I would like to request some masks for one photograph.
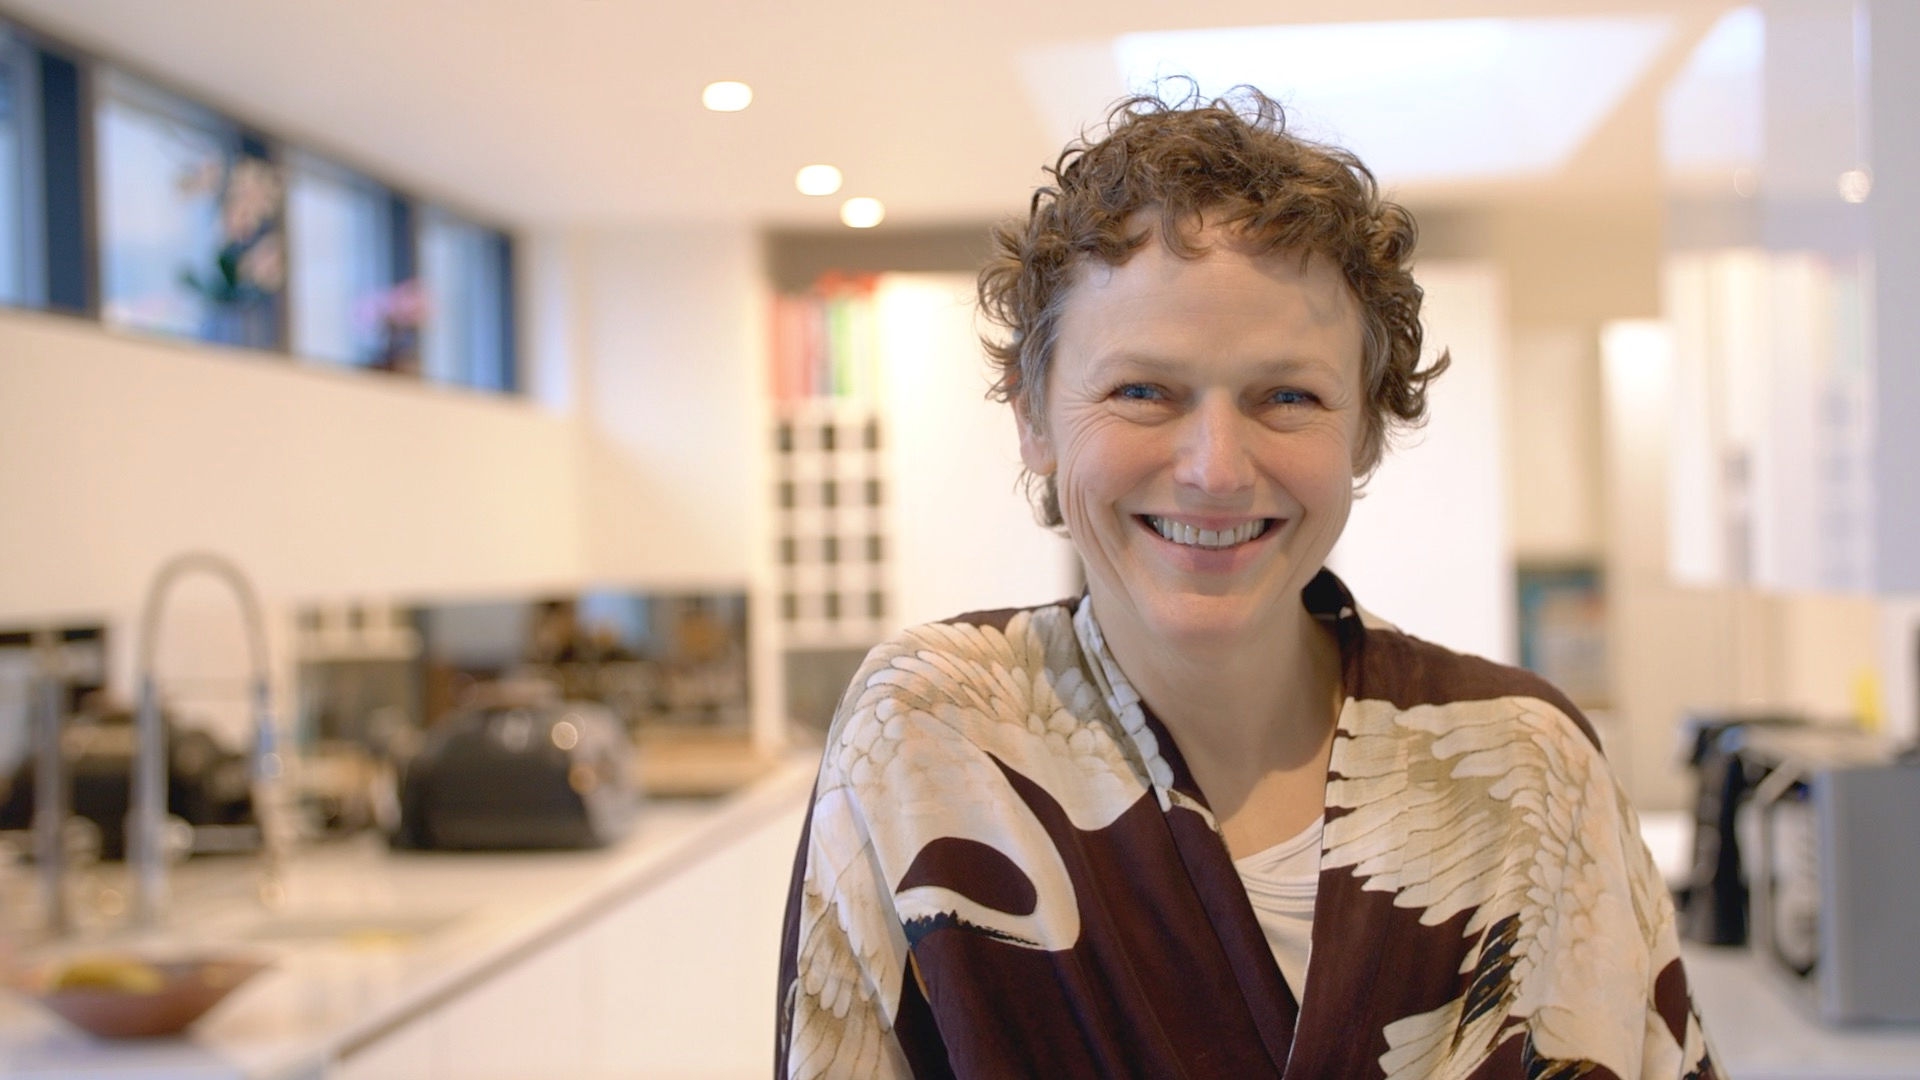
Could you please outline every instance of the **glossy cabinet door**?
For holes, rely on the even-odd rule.
[[[773,811],[614,905],[590,916],[541,950],[482,981],[439,1008],[330,1066],[328,1080],[508,1080],[535,1076],[763,1078],[772,1058],[778,946],[784,902],[804,809],[802,799]]]

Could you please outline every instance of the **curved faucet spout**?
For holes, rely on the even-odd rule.
[[[246,630],[253,675],[256,679],[264,678],[269,669],[265,628],[256,592],[250,581],[236,563],[225,556],[210,551],[190,551],[175,556],[162,565],[150,584],[142,611],[138,660],[140,674],[144,676],[151,674],[165,602],[171,588],[179,578],[195,572],[209,573],[225,582],[235,594]]]
[[[205,572],[225,582],[235,594],[245,627],[251,663],[250,683],[254,714],[255,815],[261,830],[263,849],[268,852],[270,872],[277,872],[277,855],[261,797],[261,784],[277,775],[280,767],[271,717],[268,675],[270,671],[264,622],[254,587],[238,566],[228,557],[205,551],[189,551],[166,561],[150,583],[142,613],[138,649],[139,697],[127,833],[127,858],[133,881],[133,919],[136,926],[151,927],[161,922],[167,900],[164,824],[166,815],[167,751],[154,670],[163,607],[172,586],[184,575]]]

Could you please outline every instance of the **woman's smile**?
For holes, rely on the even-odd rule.
[[[1264,534],[1275,521],[1269,518],[1257,518],[1237,524],[1198,525],[1156,515],[1141,515],[1140,520],[1170,543],[1182,546],[1196,546],[1207,549],[1225,549],[1245,544]]]

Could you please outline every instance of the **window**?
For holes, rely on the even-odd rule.
[[[42,307],[46,302],[44,266],[44,215],[41,198],[39,76],[38,53],[0,25],[0,304]]]
[[[256,348],[276,348],[280,345],[285,269],[281,235],[281,181],[267,145],[209,110],[164,93],[115,71],[102,76],[96,116],[102,247],[103,318],[110,324]]]
[[[434,380],[505,392],[516,389],[511,246],[505,234],[476,225],[444,211],[430,208],[424,215],[420,237],[420,275],[425,295],[426,319],[420,336],[425,377]]]
[[[417,338],[420,320],[417,286],[402,273],[411,262],[410,215],[397,195],[375,182],[316,156],[296,152],[289,160],[287,198],[287,238],[290,261],[290,329],[293,352],[303,357],[340,364],[400,371],[417,369]]]
[[[297,355],[316,362],[393,371],[504,394],[518,390],[513,247],[508,234],[402,196],[370,176],[313,153],[287,147],[204,105],[41,38],[30,28],[0,18],[0,306],[31,306],[96,318],[111,326]]]

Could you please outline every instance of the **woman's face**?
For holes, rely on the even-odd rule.
[[[1358,306],[1337,269],[1321,256],[1255,255],[1215,228],[1198,235],[1207,253],[1187,260],[1151,241],[1120,267],[1091,261],[1066,297],[1046,388],[1044,430],[1035,430],[1019,408],[1023,459],[1033,472],[1054,477],[1064,521],[1086,569],[1096,613],[1108,638],[1140,648],[1220,645],[1299,618],[1298,593],[1324,563],[1347,521],[1362,430],[1362,332]]]

